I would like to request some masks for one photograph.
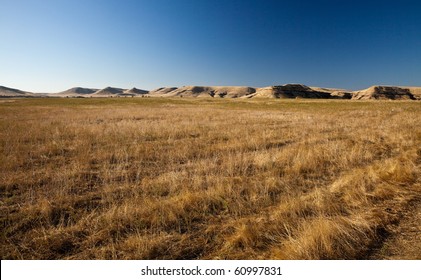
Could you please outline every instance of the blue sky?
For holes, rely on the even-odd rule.
[[[301,83],[314,86],[360,89],[375,84],[421,86],[421,1],[348,1],[318,0],[310,1],[298,0],[284,1],[174,0],[0,0],[0,85],[38,92],[54,92],[77,86],[100,88],[110,86],[152,89],[163,86],[204,85],[241,85],[258,87],[289,83]]]

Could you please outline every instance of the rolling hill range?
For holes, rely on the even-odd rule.
[[[343,89],[312,87],[300,84],[286,84],[259,88],[242,86],[193,86],[171,87],[163,87],[148,91],[134,87],[130,89],[126,89],[113,87],[108,87],[101,89],[91,88],[75,87],[61,92],[46,94],[34,93],[6,87],[0,85],[0,97],[68,97],[77,97],[81,98],[86,97],[157,97],[195,97],[228,98],[267,98],[288,99],[295,98],[326,99],[383,100],[421,100],[421,87],[382,86],[378,85],[372,86],[366,89],[355,91],[351,91]]]

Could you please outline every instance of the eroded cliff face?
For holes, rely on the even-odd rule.
[[[364,90],[354,92],[352,99],[381,99],[402,100],[415,100],[416,98],[409,88],[405,88],[388,86],[373,86],[369,88]]]
[[[307,86],[299,84],[287,84],[283,85],[261,88],[257,89],[255,97],[260,97],[287,98],[332,98],[332,93],[326,90],[326,91],[319,90],[315,90]],[[339,95],[335,98],[341,98]]]

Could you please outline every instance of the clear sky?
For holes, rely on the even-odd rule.
[[[102,88],[108,86],[150,89],[166,86],[201,85],[241,85],[258,87],[290,83],[302,83],[306,85],[352,89],[362,89],[374,84],[421,86],[421,1],[393,0],[378,1],[288,0],[283,1],[255,0],[50,0],[0,0],[0,85],[38,92],[62,91],[75,86]]]

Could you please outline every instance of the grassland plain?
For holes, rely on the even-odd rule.
[[[2,259],[349,259],[388,258],[400,229],[416,225],[421,202],[421,102],[397,101],[240,100],[133,98],[114,99],[27,99],[5,100],[0,103],[0,221],[1,230],[0,253]],[[400,258],[420,259],[419,233],[412,233],[413,237],[398,241]]]

